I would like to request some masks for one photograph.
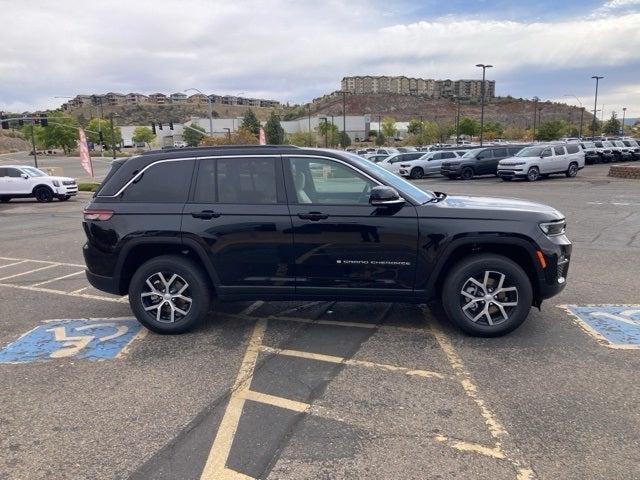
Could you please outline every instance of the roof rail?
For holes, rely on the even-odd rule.
[[[178,152],[193,152],[213,150],[224,150],[247,149],[299,149],[300,147],[293,145],[216,145],[212,146],[185,147],[181,148],[174,147],[164,149],[145,151],[140,155],[147,155],[180,151]]]

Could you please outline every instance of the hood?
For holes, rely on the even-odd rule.
[[[437,203],[422,205],[419,210],[426,216],[432,216],[435,210],[429,207],[438,207],[438,216],[444,215],[461,218],[519,220],[534,219],[538,221],[549,221],[563,219],[564,215],[554,208],[544,204],[519,199],[486,197],[458,196],[448,196],[443,200]]]

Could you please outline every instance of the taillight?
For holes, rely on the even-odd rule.
[[[89,220],[104,221],[108,220],[113,217],[114,212],[109,210],[84,209],[83,216],[84,220]]]

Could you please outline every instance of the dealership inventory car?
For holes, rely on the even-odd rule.
[[[410,302],[422,303],[439,298],[449,319],[463,330],[473,335],[498,336],[513,330],[525,320],[532,305],[539,307],[543,300],[560,292],[565,286],[572,246],[565,234],[565,217],[558,211],[545,205],[521,200],[460,196],[421,190],[409,182],[356,155],[338,151],[280,146],[250,146],[242,147],[207,147],[149,152],[126,160],[118,159],[83,213],[87,241],[83,248],[89,282],[98,289],[118,295],[129,294],[129,303],[139,322],[159,333],[182,333],[196,326],[211,309],[213,296],[221,300],[306,300]]]
[[[613,146],[610,142],[606,141],[594,141],[594,145],[602,163],[608,163],[612,161],[616,160],[616,156],[614,155]]]
[[[466,152],[462,151],[446,150],[448,151],[435,151],[427,153],[417,159],[399,163],[400,164],[398,172],[401,176],[409,177],[413,179],[419,179],[426,175],[436,174],[440,174],[441,165],[444,161],[460,157]]]
[[[517,153],[525,145],[506,145],[472,149],[468,151],[459,159],[443,162],[441,168],[441,174],[451,179],[456,178],[461,178],[464,180],[470,180],[475,176],[488,174],[495,175],[497,171],[498,162]]]
[[[638,143],[638,141],[631,139],[625,139],[627,140],[623,140],[623,142],[630,150],[632,154],[632,159],[638,161],[636,160],[640,160],[640,143]]]
[[[585,154],[577,143],[550,143],[531,146],[524,148],[514,156],[500,161],[498,166],[497,175],[506,181],[516,178],[525,178],[530,181],[535,181],[542,177],[547,177],[552,174],[564,174],[568,177],[575,177],[580,169],[584,168],[585,162]]]
[[[51,176],[35,167],[15,165],[9,165],[7,166],[0,166],[0,201],[4,202],[8,202],[13,198],[27,198],[32,197],[41,202],[49,202],[56,198],[62,201],[66,201],[73,196],[77,195],[78,189],[75,179],[66,177]]]
[[[394,173],[398,173],[400,169],[400,164],[403,162],[417,159],[424,155],[424,152],[410,152],[406,153],[398,153],[392,154],[378,163],[381,167],[385,169]]]
[[[585,155],[585,163],[589,165],[591,164],[600,163],[601,159],[597,149],[594,142],[590,141],[585,141],[578,143],[583,150]]]

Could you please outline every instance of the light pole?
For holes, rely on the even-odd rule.
[[[627,107],[623,107],[623,112],[622,129],[622,137],[624,137],[625,119]]]
[[[536,96],[533,97],[534,103],[534,109],[533,128],[533,139],[535,142],[536,138],[536,132],[537,112],[537,104],[539,100],[540,99]]]
[[[308,133],[309,131],[308,140],[308,146],[311,146],[311,108],[310,110],[311,103],[308,103],[307,105],[308,117]]]
[[[576,99],[580,105],[581,109],[580,126],[579,131],[579,135],[580,139],[582,139],[583,125],[584,107],[582,103],[578,97],[572,94],[565,94],[564,97],[572,97]]]
[[[595,133],[597,117],[596,116],[597,108],[597,104],[598,90],[599,80],[604,78],[604,76],[593,75],[591,78],[596,80],[595,94],[594,107],[594,116],[592,124],[592,137],[595,137]]]
[[[325,126],[325,148],[328,148],[328,136],[327,138],[328,132],[328,121],[327,117],[319,117],[319,120],[324,120]]]
[[[456,100],[456,145],[459,145],[460,141],[459,127],[460,117],[460,100],[459,96],[455,96]]]
[[[342,90],[338,92],[342,95],[342,106],[343,126],[342,133],[340,141],[341,146],[345,147],[342,144],[345,138],[346,132],[346,97],[347,91]]]
[[[485,93],[485,73],[487,68],[492,68],[494,65],[486,64],[476,64],[476,67],[482,68],[482,74],[481,97],[481,114],[480,137],[480,146],[484,145],[483,144],[483,133],[484,115]]]
[[[207,99],[208,104],[209,126],[209,135],[212,136],[213,134],[213,124],[212,105],[211,100],[209,96],[204,94],[203,92],[196,88],[189,88],[184,91],[184,92],[193,91],[205,96]]]

